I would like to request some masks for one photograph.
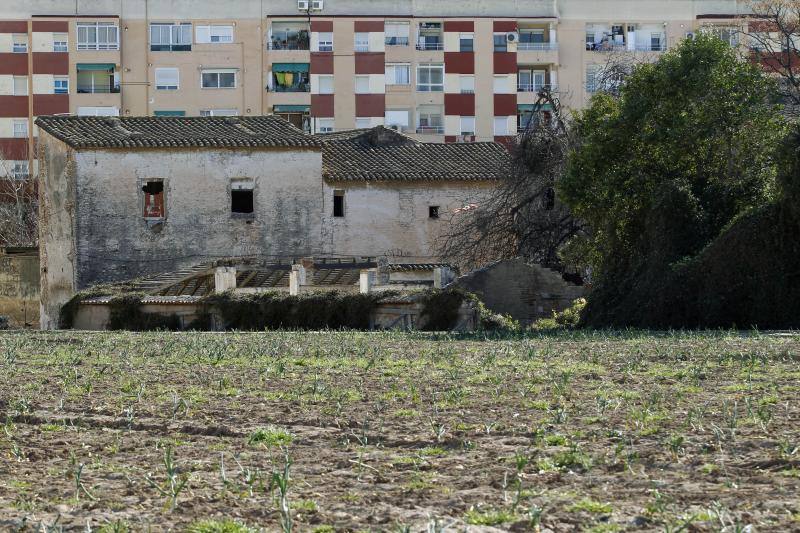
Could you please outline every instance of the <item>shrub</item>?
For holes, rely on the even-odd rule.
[[[543,318],[536,321],[532,324],[531,328],[535,330],[540,331],[559,329],[570,329],[575,328],[579,325],[582,313],[587,303],[586,299],[580,298],[574,301],[570,307],[560,312],[553,312],[553,316],[549,318]]]

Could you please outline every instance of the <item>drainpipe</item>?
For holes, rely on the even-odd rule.
[[[32,19],[28,19],[27,24],[27,40],[28,38],[27,55],[28,78],[27,82],[28,88],[27,94],[28,106],[28,172],[30,178],[34,170],[33,162],[34,160],[34,137],[33,133],[34,129],[33,118],[34,107],[33,106],[33,58],[32,54],[33,42]]]

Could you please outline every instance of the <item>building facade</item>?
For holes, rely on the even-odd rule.
[[[399,0],[32,0],[0,4],[0,174],[17,177],[27,176],[34,161],[35,116],[57,114],[141,116],[164,115],[229,115],[252,116],[274,113],[313,133],[386,125],[433,142],[466,142],[510,139],[528,120],[539,90],[546,85],[557,91],[564,104],[574,109],[584,106],[594,89],[595,72],[607,61],[609,51],[654,57],[705,25],[716,25],[722,33],[741,24],[746,2],[737,0]]]

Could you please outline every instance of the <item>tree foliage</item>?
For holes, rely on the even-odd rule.
[[[637,67],[622,88],[618,99],[599,93],[576,119],[575,138],[580,140],[570,154],[566,176],[558,184],[561,196],[579,218],[585,220],[591,229],[585,245],[586,255],[591,258],[595,288],[585,313],[589,324],[636,324],[637,306],[656,291],[659,283],[679,262],[689,260],[715,239],[739,215],[770,203],[777,194],[774,154],[786,130],[773,100],[775,84],[754,65],[739,58],[729,46],[714,36],[701,35],[664,54],[658,62]]]

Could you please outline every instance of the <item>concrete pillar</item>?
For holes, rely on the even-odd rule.
[[[235,267],[216,267],[214,274],[214,293],[220,293],[235,289],[237,285],[236,276],[237,278],[237,272]]]
[[[377,273],[377,269],[362,269],[360,272],[360,293],[364,294],[368,294],[372,291],[372,287],[375,283]]]
[[[550,23],[549,30],[549,40],[551,49],[555,47],[555,45],[557,42],[557,36],[555,27],[551,24]]]
[[[556,90],[558,89],[558,74],[556,70],[551,70],[550,73],[550,80],[551,90],[555,91]]]
[[[306,271],[303,265],[292,265],[292,269],[290,272],[289,284],[290,294],[294,296],[299,295],[302,286],[306,284]]]

